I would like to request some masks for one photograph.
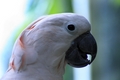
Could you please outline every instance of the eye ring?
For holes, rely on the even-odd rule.
[[[68,30],[73,31],[75,30],[75,26],[72,24],[70,24],[67,26]]]
[[[75,25],[71,23],[72,24],[69,24],[65,27],[68,33],[72,35],[75,35],[78,31],[78,27],[75,26],[77,25]]]

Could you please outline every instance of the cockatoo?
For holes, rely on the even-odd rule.
[[[91,28],[90,24],[83,16],[73,13],[61,13],[57,14],[49,15],[41,17],[29,25],[20,35],[16,41],[14,45],[11,58],[10,57],[9,67],[5,74],[2,78],[1,80],[63,80],[63,76],[65,69],[65,67],[67,63],[72,66],[74,67],[78,67],[79,68],[84,67],[91,63],[94,59],[96,55],[97,51],[97,46],[96,42],[94,38],[90,32]],[[88,54],[91,55],[91,60],[89,60],[87,56]]]

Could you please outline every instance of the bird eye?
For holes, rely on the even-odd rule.
[[[65,27],[67,31],[67,32],[73,35],[74,34],[76,34],[78,30],[76,26],[73,24],[69,24]]]
[[[73,31],[75,30],[75,26],[72,24],[71,24],[67,26],[68,30]]]

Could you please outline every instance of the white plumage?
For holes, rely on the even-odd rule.
[[[60,14],[57,14],[40,17],[39,19],[35,21],[26,28],[17,39],[13,49],[11,58],[10,59],[9,67],[6,73],[2,78],[1,80],[63,80],[63,77],[65,66],[67,62],[65,58],[66,54],[66,51],[70,48],[72,41],[78,37],[79,36],[89,31],[90,31],[91,28],[89,22],[83,17],[79,15],[72,13],[64,13]],[[69,28],[68,26],[69,24]]]

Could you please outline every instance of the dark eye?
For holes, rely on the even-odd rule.
[[[75,30],[75,26],[73,24],[69,24],[71,25],[68,25],[68,30],[73,31]]]

